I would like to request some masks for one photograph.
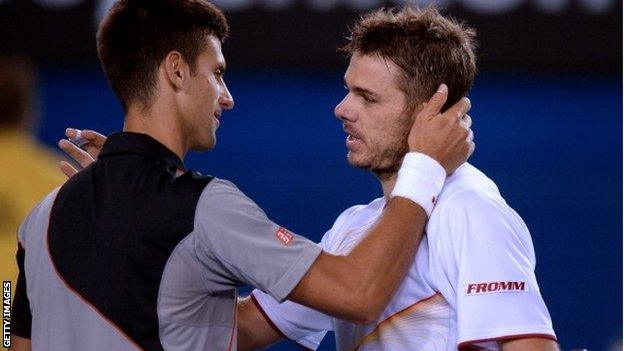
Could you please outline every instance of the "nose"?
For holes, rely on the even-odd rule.
[[[343,120],[354,121],[355,117],[354,118],[355,114],[352,111],[350,107],[349,100],[349,95],[347,94],[339,104],[335,107],[334,112],[335,116],[339,119]]]
[[[222,93],[219,98],[219,104],[223,110],[231,110],[234,106],[234,100],[226,85],[224,83]]]

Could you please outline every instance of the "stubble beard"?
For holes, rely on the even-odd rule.
[[[401,165],[403,157],[409,151],[408,144],[408,136],[413,122],[407,114],[397,122],[395,133],[387,138],[393,141],[385,147],[378,143],[372,146],[372,156],[365,160],[360,161],[349,158],[350,164],[355,167],[369,170],[375,174],[380,181],[384,181],[390,179],[396,175]]]

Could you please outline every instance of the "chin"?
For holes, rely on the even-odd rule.
[[[347,159],[349,163],[352,167],[363,169],[369,169],[371,168],[371,164],[370,160],[368,160],[362,157],[359,157],[352,152],[350,151],[347,156]]]
[[[191,148],[193,151],[197,151],[201,152],[208,151],[212,150],[216,145],[216,139],[212,139],[212,140],[203,141],[198,143]]]

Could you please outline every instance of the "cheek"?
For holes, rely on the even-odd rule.
[[[373,115],[370,121],[366,127],[368,131],[368,135],[378,141],[383,142],[388,136],[392,134],[391,119],[386,116],[382,115]]]
[[[371,130],[370,137],[373,145],[375,145],[379,148],[395,148],[400,144],[405,142],[411,128],[411,122],[409,116],[405,116],[405,112],[396,112],[401,117],[396,119],[396,115],[381,117],[374,120],[375,123],[371,126]]]

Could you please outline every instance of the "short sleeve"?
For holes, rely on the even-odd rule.
[[[334,330],[333,317],[305,306],[289,301],[280,302],[276,301],[268,295],[258,290],[254,290],[251,295],[254,302],[270,325],[281,335],[308,349],[316,350],[328,330],[329,331]],[[324,251],[336,254],[333,247],[337,238],[342,225],[352,212],[354,208],[350,208],[341,214],[337,219],[332,227],[323,237],[319,245]]]
[[[465,190],[456,194],[449,201],[442,216],[445,220],[440,228],[454,240],[453,247],[452,263],[457,269],[457,280],[454,282],[457,302],[458,342],[460,348],[471,346],[489,347],[495,346],[496,340],[521,336],[543,337],[555,339],[551,319],[546,306],[541,296],[534,271],[535,265],[535,257],[531,237],[522,219],[499,197],[474,190]]]
[[[195,231],[199,238],[200,247],[220,262],[234,278],[245,284],[256,287],[272,296],[275,300],[282,301],[300,281],[321,252],[321,248],[306,238],[295,234],[271,221],[259,207],[230,182],[215,178],[207,185],[198,202],[195,221]]]

